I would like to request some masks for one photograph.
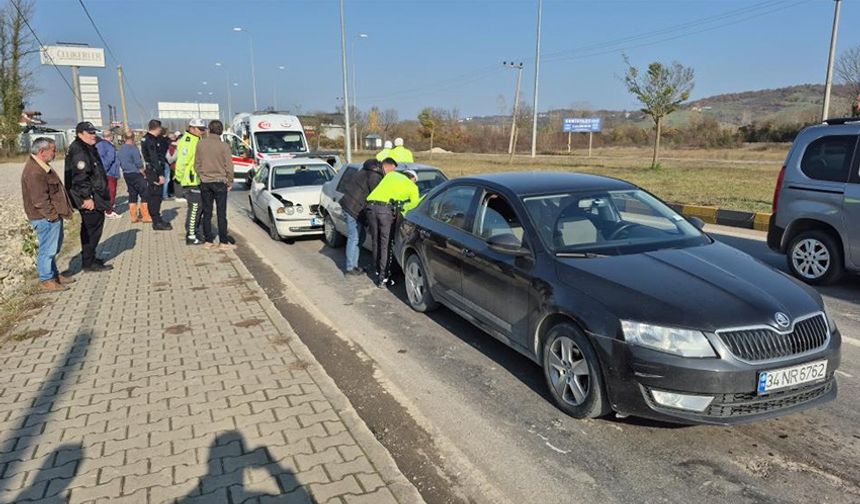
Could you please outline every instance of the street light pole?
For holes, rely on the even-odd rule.
[[[253,39],[249,31],[241,27],[234,27],[232,31],[238,32],[242,32],[248,35],[249,40],[250,54],[251,71],[252,81],[252,95],[254,112],[258,111],[257,110],[257,103],[256,80],[255,69],[254,56]]]
[[[346,48],[345,20],[344,19],[344,0],[340,0],[340,14],[342,61],[342,76],[344,112],[344,120],[345,134],[344,138],[345,144],[345,150],[347,163],[351,163],[352,159],[351,131],[348,90],[347,57]]]
[[[536,46],[535,68],[534,85],[533,116],[533,125],[531,151],[531,156],[533,159],[536,155],[537,127],[538,121],[538,106],[539,84],[540,55],[541,37],[542,13],[542,0],[538,0],[538,7]]]
[[[517,74],[516,87],[514,100],[512,122],[508,153],[513,155],[514,151],[514,139],[516,128],[518,109],[518,105],[520,92],[523,63],[515,64],[512,62],[503,62],[503,65],[508,68],[517,69]]]
[[[226,73],[227,87],[227,95],[226,93],[227,101],[227,121],[232,121],[232,109],[231,86],[231,81],[229,71],[222,63],[216,62],[215,64],[216,66],[224,69]]]
[[[359,33],[352,39],[351,43],[352,65],[352,107],[356,114],[358,115],[356,85],[356,59],[355,44],[356,40],[368,38],[368,35],[364,33]],[[354,140],[355,150],[358,150],[359,138],[358,139],[357,121],[356,121],[354,134],[355,134]]]
[[[829,111],[832,83],[834,61],[841,7],[841,0],[835,0],[835,10],[831,38],[826,78],[824,99],[822,115],[822,121],[826,120],[829,115]]]
[[[277,98],[277,94],[278,78],[276,77],[274,82],[273,85],[273,106],[276,113],[278,111]],[[281,65],[280,65],[276,68],[280,70],[285,70],[285,66]]]

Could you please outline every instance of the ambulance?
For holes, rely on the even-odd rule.
[[[224,133],[223,138],[231,148],[235,179],[244,179],[249,186],[255,174],[263,165],[270,161],[305,155],[309,152],[307,137],[297,116],[282,114],[262,114],[240,113],[234,117],[229,131]]]

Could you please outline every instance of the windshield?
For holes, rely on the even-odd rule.
[[[302,133],[297,131],[267,131],[255,133],[255,139],[259,153],[267,154],[286,153],[303,152],[306,150],[304,145]]]
[[[417,178],[416,184],[418,187],[421,197],[434,188],[446,181],[447,181],[447,177],[438,170],[419,170],[416,172]]]
[[[523,198],[525,207],[542,240],[549,249],[556,253],[591,253],[605,255],[619,255],[657,250],[665,248],[677,248],[709,243],[709,239],[694,226],[656,198],[641,190],[621,190],[565,193]]]
[[[330,168],[327,164],[311,164],[313,165],[289,166],[277,166],[273,168],[272,181],[272,189],[277,189],[307,186],[320,186],[333,178],[333,174]]]

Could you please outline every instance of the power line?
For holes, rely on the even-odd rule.
[[[28,20],[21,10],[18,4],[18,0],[14,0],[9,2],[14,6],[20,17],[27,27],[32,35],[39,45],[41,53],[45,54],[50,63],[60,76],[72,93],[73,97],[77,98],[76,94],[73,87],[59,68],[54,62],[52,57],[48,51],[45,51],[45,47],[34,30],[33,29]]]
[[[103,44],[116,65],[120,65],[119,59],[118,59],[98,27],[88,9],[82,0],[78,0],[86,15]],[[133,99],[141,111],[145,111],[145,109],[137,97],[132,86],[123,74],[123,82],[126,84]]]

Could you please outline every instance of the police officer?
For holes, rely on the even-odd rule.
[[[82,266],[84,271],[96,272],[114,269],[96,257],[96,249],[101,238],[106,213],[110,208],[110,195],[105,171],[95,146],[97,140],[96,129],[92,123],[85,121],[77,124],[75,129],[76,139],[70,144],[65,159],[65,185],[73,205],[81,213],[81,228]]]
[[[171,230],[172,226],[163,220],[160,211],[162,200],[162,188],[167,181],[164,175],[164,167],[166,163],[166,159],[161,151],[159,138],[162,131],[162,126],[159,120],[153,119],[148,122],[148,133],[141,139],[141,144],[145,166],[145,175],[148,185],[148,208],[154,230]]]
[[[189,123],[188,131],[178,140],[177,145],[175,172],[175,180],[181,185],[183,194],[187,201],[187,209],[185,226],[186,230],[186,245],[199,245],[204,243],[202,231],[201,207],[202,201],[199,178],[194,165],[196,149],[198,142],[206,133],[207,128],[204,119],[192,119]]]
[[[367,197],[369,212],[368,219],[373,241],[374,263],[376,270],[376,283],[378,287],[393,284],[390,273],[393,240],[399,211],[406,213],[420,203],[420,195],[416,183],[417,175],[409,169],[402,173],[395,171],[398,163],[391,158],[387,158],[381,163],[386,174],[377,186]]]
[[[408,163],[414,163],[414,157],[412,151],[405,147],[403,139],[398,137],[394,142],[394,148],[390,152],[390,157],[394,159],[397,163],[401,164]]]
[[[384,148],[376,155],[376,159],[380,162],[389,157],[391,157],[391,153],[393,146],[391,140],[386,140],[384,143]]]

